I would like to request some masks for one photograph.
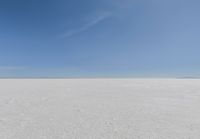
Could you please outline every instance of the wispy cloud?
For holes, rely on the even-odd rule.
[[[99,13],[101,14],[96,15],[85,24],[78,28],[75,28],[71,30],[66,31],[61,37],[62,38],[68,38],[75,35],[85,31],[99,23],[104,20],[108,18],[113,14],[105,12],[103,13]]]

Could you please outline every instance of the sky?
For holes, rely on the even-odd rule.
[[[182,77],[190,76],[199,77],[200,75],[200,15],[200,0],[0,0],[0,77]]]

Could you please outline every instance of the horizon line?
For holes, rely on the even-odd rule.
[[[188,76],[187,78],[187,76],[179,77],[165,77],[167,76],[159,77],[158,76],[156,77],[157,76],[151,77],[132,77],[134,76],[129,77],[123,76],[125,77],[118,77],[120,76],[112,77],[102,77],[104,76],[100,77],[47,77],[43,76],[39,77],[40,76],[36,77],[30,77],[26,76],[28,77],[0,77],[0,79],[200,79],[200,77],[192,77]]]

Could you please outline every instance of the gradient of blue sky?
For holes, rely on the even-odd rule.
[[[0,77],[77,77],[122,76],[126,77],[165,76],[200,76],[200,25],[200,1],[196,0],[0,0]]]

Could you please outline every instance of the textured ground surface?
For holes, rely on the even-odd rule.
[[[24,79],[7,80],[3,79],[0,82],[0,139],[200,139],[200,80],[168,79],[66,79],[64,80]]]

